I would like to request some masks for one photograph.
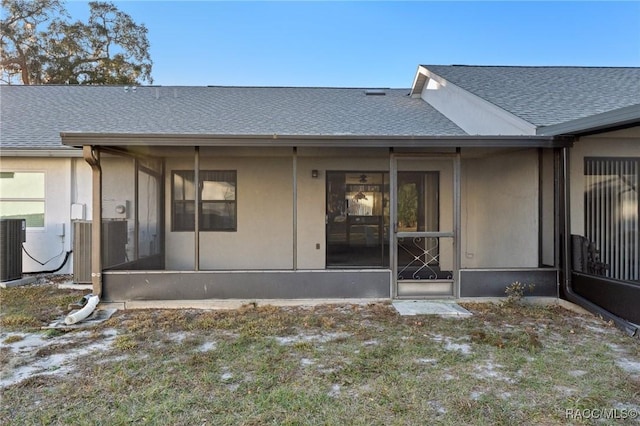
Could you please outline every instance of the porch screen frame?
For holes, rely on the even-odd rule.
[[[148,160],[142,160],[136,157],[135,159],[136,169],[135,194],[136,201],[135,204],[135,228],[134,232],[136,236],[136,243],[134,248],[135,260],[160,255],[164,258],[164,248],[165,244],[164,237],[164,211],[163,207],[164,191],[164,160],[158,160],[158,170],[156,170],[148,164]],[[149,250],[149,254],[145,256],[140,256],[140,231],[141,227],[140,212],[140,172],[156,179],[157,187],[156,186],[158,202],[156,214],[157,216],[157,233],[158,246],[155,251]]]
[[[388,242],[388,238],[385,238],[385,232],[390,233],[389,225],[390,223],[390,212],[385,215],[386,202],[390,203],[390,180],[389,172],[385,170],[327,170],[325,173],[325,213],[326,217],[325,234],[325,269],[390,269],[389,258],[389,248],[384,247]],[[331,198],[333,194],[329,192],[330,175],[344,175],[345,194],[347,185],[358,186],[375,186],[379,185],[381,189],[382,198],[380,207],[381,211],[381,215],[371,215],[371,217],[379,217],[378,230],[379,234],[377,240],[380,246],[380,253],[379,264],[374,265],[370,264],[355,264],[353,263],[341,264],[330,263],[329,236],[329,227],[330,223],[333,219],[329,214],[329,205],[333,202]],[[362,185],[346,183],[346,176],[350,174],[371,175],[380,175],[382,179],[382,183],[378,184],[362,183]],[[345,236],[350,232],[349,226],[358,226],[358,223],[350,223],[348,210],[349,208],[346,204],[342,206],[345,214]],[[361,219],[366,216],[351,215]],[[373,223],[362,224],[370,227]],[[344,203],[346,199],[341,199],[339,203]]]
[[[455,153],[432,153],[390,152],[390,206],[389,259],[392,275],[390,293],[392,298],[398,298],[398,265],[397,238],[423,237],[428,238],[451,238],[453,250],[452,287],[453,293],[451,297],[456,298],[460,297],[460,284],[461,254],[459,241],[461,236],[461,147],[456,147]],[[450,160],[452,164],[453,208],[453,225],[451,231],[439,232],[398,232],[397,224],[398,176],[398,160],[411,160],[415,161],[434,160]]]

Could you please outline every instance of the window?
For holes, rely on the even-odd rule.
[[[585,180],[585,238],[595,246],[599,260],[602,264],[602,273],[608,277],[623,280],[636,281],[640,280],[640,229],[639,224],[640,208],[638,194],[638,185],[640,178],[640,158],[585,158],[584,170]]]
[[[236,186],[237,178],[236,171],[209,171],[201,170],[199,176],[200,204],[198,210],[200,231],[236,231],[237,227],[236,198]],[[194,171],[173,171],[172,176],[172,231],[195,231],[195,198]]]
[[[42,172],[0,172],[0,218],[25,218],[27,227],[36,228],[41,228],[45,226],[45,174]]]

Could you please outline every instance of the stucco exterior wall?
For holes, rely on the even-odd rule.
[[[537,150],[529,149],[516,151],[478,150],[462,150],[462,188],[461,219],[462,223],[461,242],[461,268],[513,268],[538,266],[538,235],[539,223],[538,200],[538,159]]]
[[[584,157],[640,157],[640,127],[627,129],[590,136],[581,137],[570,151],[570,186],[571,230],[572,234],[584,235],[584,192],[585,188],[584,175]]]
[[[72,249],[71,204],[78,204],[83,205],[86,219],[87,209],[91,204],[91,169],[81,158],[45,158],[31,157],[27,158],[13,157],[2,157],[0,164],[0,170],[16,172],[24,171],[41,172],[45,173],[45,226],[41,228],[27,228],[25,247],[33,257],[42,262],[49,260],[42,266],[23,253],[23,272],[26,273],[57,269],[62,264],[66,252]],[[58,274],[72,274],[73,254]]]

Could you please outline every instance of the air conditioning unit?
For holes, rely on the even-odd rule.
[[[126,246],[127,240],[127,222],[122,220],[104,220],[102,223],[102,264],[104,269],[127,262]],[[73,228],[74,232],[73,239],[73,250],[74,254],[73,273],[75,283],[92,283],[91,276],[92,221],[73,221]]]
[[[22,278],[22,245],[26,240],[26,219],[0,219],[0,281],[10,281]]]
[[[74,255],[73,262],[73,282],[80,284],[91,283],[91,221],[73,221],[73,251]]]

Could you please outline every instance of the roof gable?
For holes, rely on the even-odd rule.
[[[551,126],[640,104],[640,68],[600,67],[539,67],[471,66],[455,65],[451,66],[433,65],[421,65],[431,72],[513,115],[522,119],[537,127]],[[424,85],[425,81],[416,81]]]

